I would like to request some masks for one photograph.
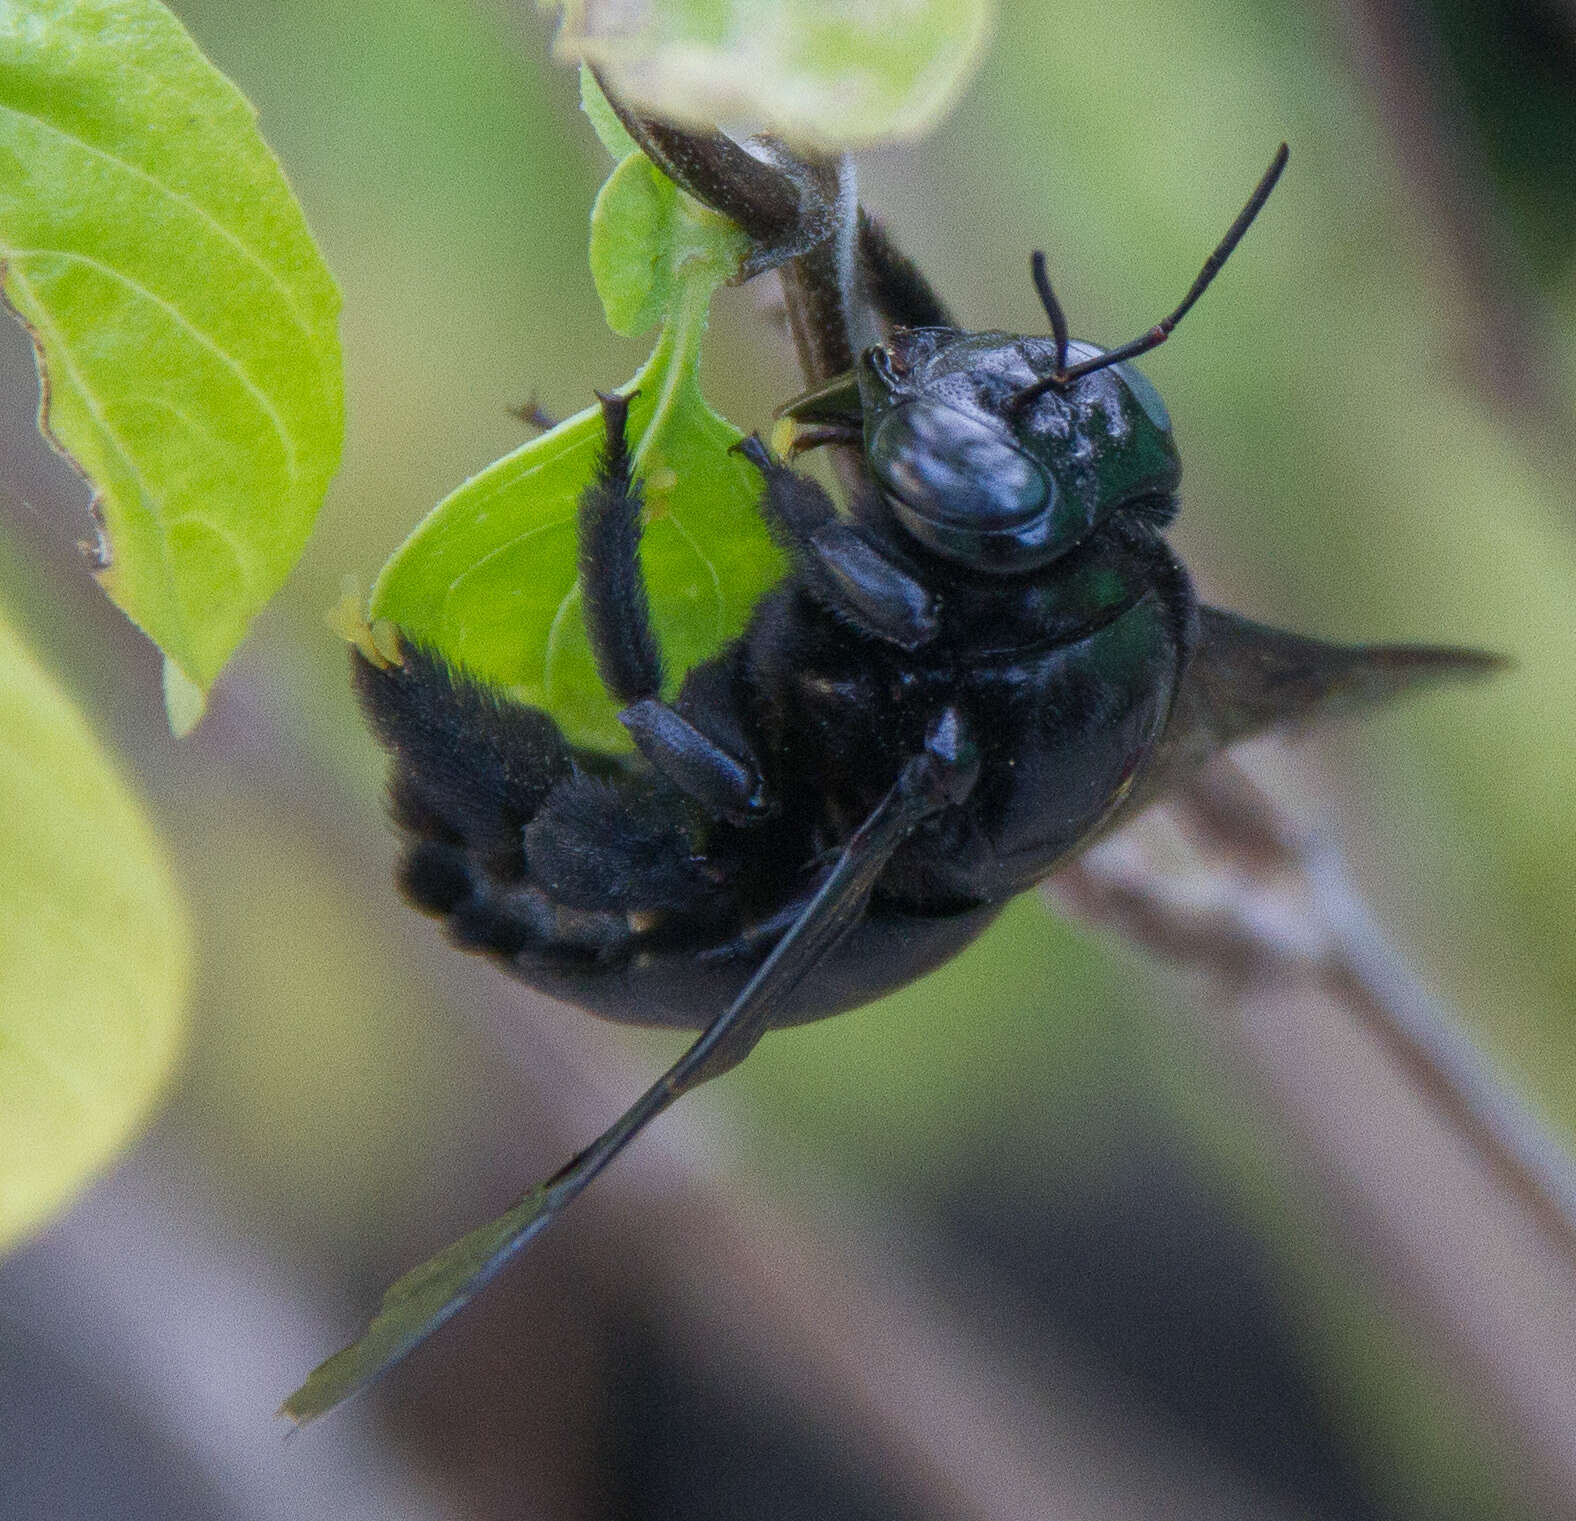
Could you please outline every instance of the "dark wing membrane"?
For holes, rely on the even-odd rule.
[[[1505,658],[1477,650],[1422,646],[1340,646],[1259,624],[1223,609],[1201,607],[1199,637],[1162,739],[1150,764],[1112,822],[1120,822],[1172,790],[1213,756],[1237,741],[1270,732],[1293,733],[1330,719],[1357,714],[1432,683],[1481,678],[1506,668]]]

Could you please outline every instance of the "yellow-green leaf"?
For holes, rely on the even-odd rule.
[[[572,742],[606,750],[628,748],[615,708],[598,681],[581,614],[574,514],[603,438],[600,411],[587,410],[488,468],[441,502],[392,558],[374,589],[370,612],[522,701],[551,711]],[[781,575],[782,565],[755,508],[761,487],[756,472],[728,449],[742,435],[706,405],[692,374],[663,342],[633,383],[640,392],[631,406],[630,433],[645,482],[649,517],[641,550],[654,618],[674,680],[741,632],[757,599]]]
[[[698,352],[711,294],[737,267],[747,244],[739,230],[667,187],[671,212],[650,216],[653,169],[638,153],[623,160],[597,204],[602,231],[593,235],[593,261],[611,322],[665,319],[657,346],[625,390],[634,390],[628,433],[647,508],[641,554],[654,618],[672,682],[742,631],[757,600],[782,575],[782,562],[757,511],[760,476],[730,449],[742,434],[707,405],[697,383]],[[549,710],[574,743],[607,750],[628,748],[627,739],[596,673],[580,611],[575,521],[577,504],[603,442],[600,411],[592,407],[490,466],[436,506],[387,564],[373,590],[370,613],[524,702]]]
[[[283,174],[259,134],[251,105],[207,60],[172,15],[152,0],[8,0],[0,5],[0,251],[6,298],[33,334],[43,385],[41,427],[92,483],[105,535],[96,557],[104,589],[157,643],[186,679],[183,695],[206,688],[300,554],[339,457],[343,429],[337,295]]]
[[[42,1224],[119,1151],[143,1122],[169,1071],[180,1041],[189,963],[187,921],[168,866],[144,813],[79,715],[4,623],[0,622],[0,878],[0,1250]]]
[[[859,0],[831,7],[817,0],[666,0],[660,5],[632,6],[619,0],[567,0],[556,48],[562,57],[587,59],[605,72],[621,97],[660,116],[705,127],[720,123],[747,131],[767,128],[792,141],[825,148],[840,148],[917,136],[950,110],[984,55],[994,20],[995,0]]]
[[[593,208],[588,254],[593,275],[610,329],[624,336],[637,336],[655,325],[671,303],[673,272],[668,255],[679,194],[674,184],[641,153],[627,155],[604,183]]]

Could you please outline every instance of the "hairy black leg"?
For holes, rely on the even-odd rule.
[[[576,909],[632,912],[683,911],[697,906],[717,891],[716,873],[708,868],[691,831],[684,802],[676,790],[661,779],[647,776],[609,781],[583,774],[563,783],[552,792],[525,831],[524,842],[532,879],[543,887],[554,902]]]
[[[728,715],[716,702],[685,702],[690,683],[675,707],[661,701],[662,663],[639,559],[643,500],[639,484],[633,477],[626,435],[628,398],[613,395],[601,397],[607,439],[596,475],[581,497],[579,524],[579,563],[587,626],[600,677],[610,694],[626,706],[620,716],[640,752],[681,790],[714,816],[742,823],[762,815],[769,808],[760,771],[746,745],[730,743]]]
[[[391,812],[407,838],[397,880],[413,905],[444,920],[450,937],[462,946],[512,956],[527,950],[539,958],[607,961],[626,951],[631,931],[624,914],[633,906],[687,906],[715,891],[715,873],[701,871],[683,823],[683,804],[670,790],[636,795],[576,773],[570,750],[550,715],[502,697],[417,645],[406,644],[399,663],[381,667],[354,653],[354,679],[371,724],[392,753]],[[544,818],[557,846],[539,883],[536,860],[528,860],[529,826]],[[568,879],[564,898],[555,901],[546,889]]]
[[[354,651],[353,680],[372,728],[394,757],[391,798],[395,819],[409,834],[450,845],[487,862],[489,869],[505,875],[523,870],[520,833],[546,796],[572,769],[568,751],[555,723],[543,712],[508,700],[415,644],[405,645],[400,663],[381,668]],[[436,866],[417,871],[411,882],[431,884],[420,889],[418,900],[431,909],[453,891],[453,872]]]
[[[784,1001],[860,919],[879,876],[898,849],[926,819],[966,799],[979,773],[979,752],[956,711],[948,708],[930,726],[924,750],[906,762],[893,788],[851,836],[818,891],[739,994],[686,1051],[612,1126],[545,1182],[527,1192],[507,1213],[455,1243],[393,1285],[363,1337],[318,1367],[281,1408],[299,1423],[310,1420],[354,1393],[461,1309],[502,1267],[548,1227],[650,1122],[688,1091],[732,1069],[755,1047]]]
[[[865,294],[870,303],[890,325],[908,328],[931,327],[957,327],[954,318],[915,264],[896,247],[883,225],[861,207],[858,213],[858,247]]]
[[[645,584],[639,561],[643,499],[640,485],[633,477],[627,438],[628,396],[600,394],[606,438],[595,476],[580,497],[578,523],[579,573],[587,628],[599,675],[608,692],[624,704],[657,696],[663,680],[661,654],[651,622]]]
[[[920,648],[934,636],[938,624],[934,597],[864,526],[840,519],[830,498],[818,484],[775,460],[758,438],[752,435],[736,446],[762,473],[765,486],[762,510],[773,533],[795,560],[813,597],[859,630],[906,650]]]
[[[745,229],[754,245],[740,273],[745,278],[782,264],[833,238],[838,223],[842,168],[838,160],[795,155],[773,140],[755,138],[748,149],[715,129],[688,129],[639,115],[622,103],[600,73],[597,80],[621,121],[647,155],[676,185]]]

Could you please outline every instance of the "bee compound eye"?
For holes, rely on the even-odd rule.
[[[940,555],[979,568],[1007,571],[1030,568],[1054,558],[1063,549],[1056,522],[1056,485],[1042,466],[1014,443],[997,424],[942,403],[920,400],[896,406],[880,423],[867,449],[868,463],[896,519],[913,538]]]

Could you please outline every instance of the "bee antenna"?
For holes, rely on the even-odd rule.
[[[1060,388],[1085,375],[1141,355],[1163,343],[1212,282],[1268,200],[1289,159],[1289,148],[1282,143],[1252,194],[1206,262],[1182,301],[1171,313],[1137,339],[1070,368],[1066,366],[1065,318],[1062,330],[1057,330],[1055,316],[1052,321],[1058,344],[1058,362],[1054,373],[1015,393],[1009,404],[1016,411],[1051,389]],[[1036,254],[1034,268],[1036,286],[1050,314],[1055,299],[1043,277],[1043,260]]]
[[[1070,335],[1067,320],[1048,278],[1045,255],[1042,250],[1035,250],[1031,256],[1031,273],[1033,282],[1049,321],[1056,344],[1056,358],[1055,375],[1060,376],[1066,371]]]

